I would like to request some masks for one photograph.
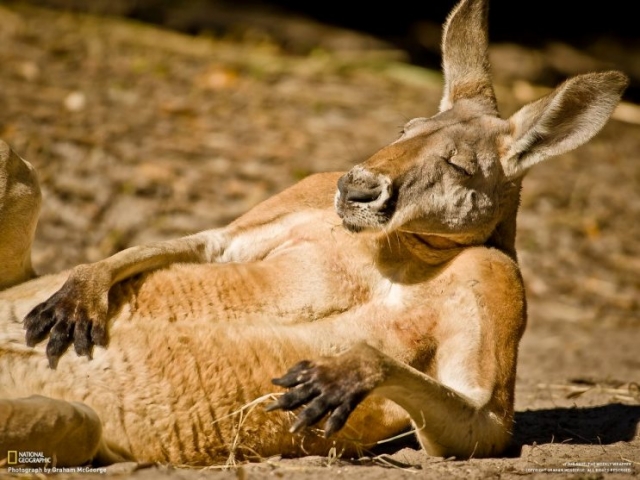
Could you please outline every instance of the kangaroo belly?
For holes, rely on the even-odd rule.
[[[83,402],[97,412],[103,423],[103,435],[107,441],[132,453],[135,458],[184,464],[199,464],[226,459],[230,455],[243,457],[310,453],[325,454],[334,443],[325,440],[316,428],[294,436],[288,432],[294,417],[289,413],[266,413],[263,409],[281,393],[269,381],[300,360],[317,357],[322,352],[311,336],[300,335],[300,330],[286,326],[203,323],[180,323],[158,318],[158,323],[125,321],[113,326],[110,346],[106,349],[95,349],[92,361],[69,353],[61,359],[56,370],[49,369],[42,349],[17,351],[0,350],[0,398],[19,398],[36,394],[58,399]],[[354,452],[396,433],[408,424],[407,416],[385,400],[372,398],[360,406],[337,442],[348,451]],[[352,340],[344,339],[345,348]]]
[[[31,306],[2,299],[0,325],[0,398],[21,398],[36,394],[58,399],[83,402],[96,411],[102,421],[104,438],[140,459],[199,464],[222,460],[230,455],[243,456],[281,454],[326,453],[334,441],[326,441],[317,429],[294,435],[288,433],[292,420],[292,413],[264,413],[264,408],[281,392],[270,382],[297,362],[347,348],[361,337],[339,334],[354,329],[349,319],[350,308],[361,298],[347,287],[348,279],[334,277],[336,270],[323,270],[307,282],[282,275],[275,280],[285,262],[290,268],[308,269],[313,256],[309,251],[306,255],[284,256],[253,264],[178,265],[114,286],[110,295],[110,342],[107,349],[95,348],[91,360],[69,353],[61,358],[56,370],[49,369],[43,343],[33,349],[25,346],[21,318]],[[407,416],[387,401],[373,398],[361,405],[338,441],[348,451],[354,452],[396,433],[408,424]]]

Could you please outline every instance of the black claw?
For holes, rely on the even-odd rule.
[[[349,413],[335,417],[334,417],[333,413],[325,423],[324,430],[324,437],[328,438],[338,431],[343,428],[348,418]]]
[[[82,356],[91,356],[93,344],[92,343],[92,324],[88,319],[84,319],[76,322],[73,337],[74,348],[77,355]]]
[[[317,397],[321,392],[319,387],[313,383],[309,382],[298,386],[283,395],[279,400],[282,409],[287,410],[293,410],[310,401]]]
[[[43,312],[47,308],[44,303],[36,305],[25,317],[24,322],[24,329],[30,329],[38,325],[38,321]]]
[[[55,324],[51,330],[50,335],[50,344],[52,341],[59,342],[70,343],[73,337],[76,323],[67,320],[63,318],[58,318],[58,320]]]
[[[27,330],[25,335],[26,343],[29,347],[33,347],[45,339],[56,322],[54,315],[44,315],[45,309],[43,305],[40,305],[29,313],[24,322],[24,328]]]
[[[278,386],[289,388],[294,387],[305,382],[308,376],[307,372],[312,368],[313,364],[309,361],[305,360],[300,362],[287,371],[285,375],[279,378],[272,379],[272,383]]]
[[[59,359],[67,350],[71,344],[75,328],[75,324],[64,320],[59,320],[51,330],[49,341],[46,348],[46,353],[50,363],[51,368],[55,369]]]
[[[48,355],[49,368],[56,371],[59,360],[59,357],[49,356]]]
[[[26,336],[27,344],[31,347],[45,339],[58,319],[57,305],[60,299],[60,290],[46,301],[35,306],[26,316],[24,320],[24,327],[27,331]]]
[[[268,412],[274,411],[282,408],[279,404],[278,399],[267,406],[265,407],[265,411]]]
[[[354,398],[347,402],[340,404],[331,414],[325,423],[324,432],[325,439],[329,437],[344,427],[350,415],[363,398],[363,396],[358,398]]]
[[[108,335],[107,330],[105,326],[99,323],[92,323],[91,332],[91,337],[90,341],[95,345],[102,347],[106,347],[108,342]]]
[[[298,416],[295,422],[291,428],[291,432],[296,432],[305,427],[314,425],[320,421],[330,410],[330,406],[326,398],[321,396],[314,399],[307,408],[304,409]]]
[[[310,401],[321,393],[318,387],[310,382],[306,383],[298,386],[282,395],[278,399],[266,407],[265,411],[271,411],[279,409],[286,410],[293,410]]]
[[[50,340],[46,348],[46,355],[49,361],[49,365],[51,369],[56,369],[60,358],[67,350],[70,344],[68,343],[52,343]]]

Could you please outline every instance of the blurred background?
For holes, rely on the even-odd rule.
[[[336,0],[303,2],[291,0],[71,0],[29,0],[33,4],[105,15],[117,15],[165,26],[185,33],[270,39],[289,52],[303,54],[314,49],[397,48],[414,64],[436,68],[439,64],[439,44],[441,24],[454,4],[453,0],[414,2],[371,2],[363,6],[349,5]],[[633,78],[625,98],[640,101],[640,32],[633,2],[618,0],[591,4],[576,0],[563,1],[543,0],[532,2],[515,2],[511,0],[495,0],[491,3],[490,36],[495,44],[506,43],[495,53],[510,57],[526,55],[512,44],[534,48],[544,55],[531,54],[525,65],[520,65],[512,57],[511,71],[503,71],[499,74],[515,77],[520,73],[541,84],[552,85],[569,75],[592,69],[621,68]],[[358,32],[363,36],[350,35],[342,29]]]

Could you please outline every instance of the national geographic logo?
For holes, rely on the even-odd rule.
[[[47,464],[51,464],[51,457],[46,457],[44,452],[27,451],[18,451],[15,450],[7,452],[7,465],[14,465]]]
[[[52,458],[45,455],[44,452],[11,450],[7,452],[6,459],[0,456],[0,470],[6,464],[8,473],[17,474],[27,474],[32,475],[70,473],[95,473],[106,474],[107,470],[103,467],[82,466],[76,467],[57,467],[52,465]]]

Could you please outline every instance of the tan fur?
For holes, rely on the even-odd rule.
[[[31,263],[31,246],[35,231],[40,207],[41,195],[34,169],[29,163],[23,160],[11,150],[7,144],[0,140],[0,226],[2,227],[0,253],[0,289],[25,281],[35,276]]]
[[[618,72],[585,75],[568,81],[547,97],[524,108],[506,121],[497,116],[486,56],[486,4],[480,0],[463,0],[449,17],[444,42],[445,93],[439,115],[410,121],[399,139],[347,173],[316,174],[258,206],[227,227],[176,240],[128,249],[100,262],[23,283],[29,269],[14,267],[13,287],[0,292],[0,399],[0,459],[14,447],[46,450],[65,465],[91,460],[106,463],[129,458],[187,464],[207,464],[238,456],[325,454],[334,442],[352,454],[413,424],[420,443],[430,454],[461,457],[499,455],[510,441],[518,344],[526,324],[525,295],[515,253],[515,223],[521,179],[531,165],[582,144],[599,131],[620,98],[627,79]],[[305,358],[277,383],[291,388],[270,407],[287,409],[306,404],[297,417],[281,412],[268,412],[251,402],[282,392],[269,381]],[[37,180],[31,174],[24,196],[7,195],[1,200],[37,213]],[[338,429],[349,414],[347,425],[328,440],[307,426],[328,412],[327,429]],[[24,226],[0,209],[3,240],[17,230],[31,232],[28,218]],[[29,243],[1,242],[0,258],[29,254]],[[60,440],[56,420],[78,419],[78,433]],[[50,331],[48,346],[26,347],[22,320],[25,316],[29,342],[37,345]],[[82,356],[62,353],[70,342]],[[92,344],[105,343],[108,330],[109,347],[92,349]],[[1,179],[16,176],[3,166]]]

